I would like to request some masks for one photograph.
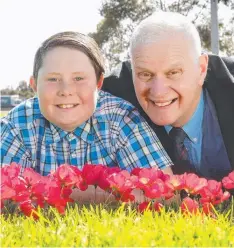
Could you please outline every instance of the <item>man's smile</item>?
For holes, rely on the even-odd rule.
[[[148,100],[156,106],[159,107],[166,107],[172,104],[177,101],[178,98],[175,98],[171,100],[162,101],[152,100],[150,99]]]

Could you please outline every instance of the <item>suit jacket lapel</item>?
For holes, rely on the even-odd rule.
[[[228,156],[232,167],[234,170],[234,79],[223,62],[218,56],[214,56],[214,57],[209,64],[209,68],[212,70],[208,70],[207,79],[204,86],[206,87],[209,93],[210,97],[214,104],[216,111],[217,116],[225,145],[227,150]]]

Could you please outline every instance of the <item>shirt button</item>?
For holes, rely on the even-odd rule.
[[[71,158],[75,158],[76,156],[76,154],[74,152],[71,156],[73,157]]]
[[[70,139],[74,136],[71,134],[68,135]]]

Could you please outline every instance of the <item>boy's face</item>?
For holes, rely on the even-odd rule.
[[[57,47],[49,51],[48,51],[43,60],[42,66],[39,71],[37,80],[31,78],[31,85],[37,94],[41,111],[47,120],[66,131],[72,131],[77,127],[90,118],[94,112],[96,107],[98,92],[102,85],[102,77],[98,83],[97,82],[95,70],[88,57],[82,52],[78,50],[62,47]]]

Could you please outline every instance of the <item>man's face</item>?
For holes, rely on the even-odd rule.
[[[140,45],[134,49],[132,56],[133,78],[135,90],[138,100],[143,109],[153,122],[158,125],[170,125],[179,127],[187,123],[192,116],[198,103],[207,69],[208,59],[207,55],[201,55],[197,60],[194,58],[188,41],[184,41],[181,37],[169,38],[167,37],[157,42],[145,45]]]
[[[62,47],[58,47],[51,50],[45,55],[42,66],[39,71],[38,75],[37,82],[32,78],[31,84],[37,93],[42,114],[52,123],[67,131],[73,131],[78,126],[90,118],[95,110],[96,106],[98,89],[100,88],[102,83],[101,80],[98,85],[94,68],[89,59],[85,54],[78,50]]]

